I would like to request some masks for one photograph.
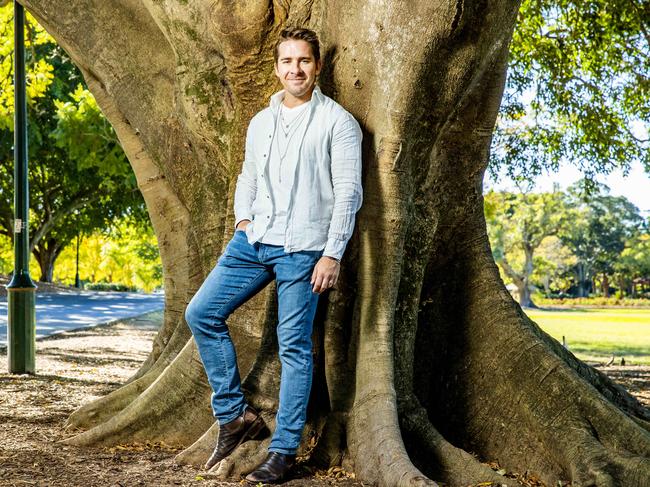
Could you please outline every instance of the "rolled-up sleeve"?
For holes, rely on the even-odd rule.
[[[254,124],[250,122],[247,132],[245,147],[245,156],[241,172],[237,179],[237,181],[234,198],[235,228],[241,220],[252,220],[251,207],[256,196],[257,184],[256,165],[254,157],[252,135],[253,131],[250,127]]]
[[[362,150],[362,131],[357,121],[349,113],[345,112],[338,118],[333,128],[331,143],[331,170],[334,198],[333,212],[328,234],[328,238],[323,255],[341,260],[348,242],[352,235],[354,228],[356,212],[360,209],[362,202]]]

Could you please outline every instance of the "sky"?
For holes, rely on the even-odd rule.
[[[630,173],[625,177],[621,170],[616,170],[608,175],[599,175],[596,179],[610,188],[610,196],[624,196],[638,208],[643,216],[650,217],[650,177],[643,169],[640,163],[636,162],[631,165]],[[569,165],[562,165],[557,173],[545,172],[536,179],[533,191],[538,192],[552,191],[554,183],[558,183],[561,189],[565,189],[570,185],[581,178],[581,174],[578,169]],[[496,190],[519,191],[513,181],[503,174],[496,184],[486,175],[484,185],[484,190],[492,189]]]

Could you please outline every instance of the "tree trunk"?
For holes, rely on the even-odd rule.
[[[39,280],[42,282],[46,282],[51,283],[53,279],[53,271],[55,262],[63,249],[64,244],[53,239],[49,239],[47,240],[43,240],[34,248],[32,252],[36,259],[39,265],[41,275]]]
[[[578,297],[588,297],[589,291],[587,284],[591,282],[588,277],[587,266],[582,263],[578,263],[576,267],[577,272],[578,286]]]
[[[625,277],[621,274],[620,273],[617,277],[616,281],[619,289],[618,290],[617,297],[620,299],[624,299],[627,293],[628,295],[628,288],[629,286],[627,285]]]
[[[528,318],[505,290],[490,250],[483,213],[482,184],[493,129],[503,89],[508,46],[518,9],[518,0],[427,2],[293,0],[232,2],[25,0],[26,4],[77,62],[105,114],[112,122],[135,171],[159,241],[165,277],[166,302],[165,321],[147,363],[126,386],[78,410],[69,420],[70,428],[86,429],[66,441],[75,445],[110,445],[124,442],[161,441],[186,447],[177,460],[202,465],[217,433],[209,407],[210,389],[182,314],[186,304],[214,264],[233,231],[232,195],[242,161],[244,134],[251,116],[265,106],[278,85],[272,74],[274,40],[285,25],[308,25],[321,35],[325,65],[320,81],[323,90],[354,114],[364,129],[364,203],[343,263],[338,289],[321,297],[314,333],[316,364],[307,431],[318,440],[311,458],[320,465],[343,464],[365,480],[388,486],[433,484],[430,478],[458,486],[488,481],[515,484],[478,461],[497,461],[508,470],[534,473],[550,484],[562,478],[578,485],[642,485],[650,475],[650,413],[622,388],[578,360]],[[270,425],[277,405],[279,365],[274,330],[277,314],[272,285],[229,319],[249,402],[260,408]],[[214,469],[219,476],[235,477],[263,457],[267,441],[246,443]]]
[[[524,245],[524,252],[525,258],[523,278],[523,288],[522,290],[523,294],[520,294],[520,306],[530,308],[538,308],[532,301],[530,289],[531,285],[530,280],[533,270],[533,259],[534,247],[526,242]]]
[[[528,279],[529,275],[517,273],[509,263],[504,255],[499,261],[499,263],[506,274],[513,282],[517,288],[517,290],[519,301],[519,305],[524,308],[538,308],[532,301]]]
[[[543,278],[543,282],[545,295],[547,298],[551,297],[552,292],[550,287],[551,277],[549,272],[546,272]]]

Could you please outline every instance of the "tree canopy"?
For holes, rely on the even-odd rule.
[[[562,161],[580,168],[585,177],[584,182],[589,185],[598,173],[608,173],[617,168],[627,171],[636,160],[650,173],[650,3],[636,0],[523,0],[510,51],[508,79],[495,134],[490,168],[494,177],[500,171],[517,180],[530,181],[545,169],[556,170]]]

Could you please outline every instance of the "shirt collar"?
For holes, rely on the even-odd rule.
[[[270,106],[274,112],[277,111],[280,105],[284,98],[285,90],[281,90],[270,97]],[[315,105],[322,100],[323,95],[318,85],[315,85],[312,94],[311,100]]]

